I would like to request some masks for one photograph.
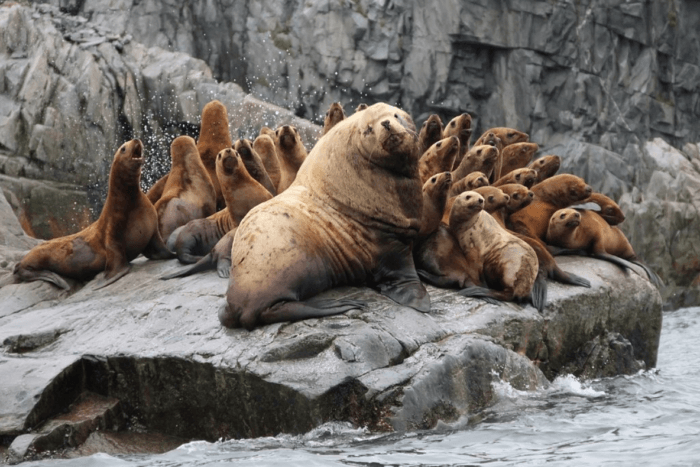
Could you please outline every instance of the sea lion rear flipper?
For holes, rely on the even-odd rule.
[[[94,291],[105,287],[115,282],[129,272],[131,268],[128,263],[120,269],[109,272],[106,270],[104,276],[96,280],[94,284]]]
[[[128,273],[130,271],[131,267],[121,245],[113,242],[108,242],[105,244],[106,254],[106,258],[104,276],[96,281],[94,288],[96,290],[111,284]]]
[[[588,280],[573,273],[566,272],[562,270],[557,266],[554,266],[551,271],[549,275],[551,279],[562,283],[590,288],[592,284]]]
[[[646,273],[650,281],[659,289],[660,289],[665,285],[661,279],[649,266],[642,262],[637,260],[630,260],[630,262],[637,265],[643,269]]]
[[[461,287],[458,281],[445,276],[439,276],[426,271],[421,269],[417,269],[416,271],[420,279],[427,283],[436,287],[445,288],[450,288],[452,289]]]
[[[217,264],[217,272],[219,277],[226,278],[230,278],[231,261],[231,257],[223,258],[219,257]]]
[[[500,305],[502,301],[506,301],[495,297],[497,291],[483,287],[475,286],[471,286],[460,290],[457,294],[467,297],[476,298],[480,298],[486,302],[493,305]]]
[[[174,278],[181,277],[185,277],[201,271],[203,271],[214,268],[216,264],[211,252],[203,257],[201,259],[191,266],[160,277],[161,280],[168,280]]]
[[[270,324],[280,322],[292,322],[312,318],[319,318],[343,313],[353,309],[362,308],[366,306],[366,302],[360,300],[342,299],[338,300],[332,299],[311,299],[311,300],[299,302],[280,302],[267,309],[260,314],[260,321],[264,324]]]
[[[598,253],[593,253],[589,256],[599,259],[613,263],[621,268],[626,271],[630,269],[633,269],[630,262],[624,259],[604,252]]]

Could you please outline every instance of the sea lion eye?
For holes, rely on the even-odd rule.
[[[432,183],[436,183],[436,181],[437,177],[433,177],[431,180]]]
[[[510,138],[511,138],[516,134],[512,132],[511,132],[506,135]]]
[[[519,198],[519,194],[517,193],[515,193],[512,195],[513,199],[517,199]]]
[[[471,196],[469,195],[465,195],[465,199],[467,200],[471,199]]]
[[[441,142],[437,142],[439,143],[436,143],[436,147],[438,148],[441,147]]]
[[[482,150],[480,149],[478,150],[477,151],[477,155],[481,155],[482,154]]]
[[[560,218],[563,219],[565,218],[565,214],[561,214]]]
[[[489,202],[493,202],[494,201],[494,197],[493,196],[489,196]]]
[[[399,118],[398,114],[394,114],[394,118],[399,119]]]
[[[126,150],[126,145],[123,145],[121,148],[121,152],[124,153]]]
[[[452,121],[454,122],[451,122],[450,126],[454,127],[456,126],[456,122]]]

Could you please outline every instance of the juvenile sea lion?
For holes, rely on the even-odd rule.
[[[460,152],[456,158],[454,163],[454,167],[458,167],[464,157],[470,148],[470,140],[472,133],[471,125],[472,123],[472,118],[468,113],[464,113],[452,119],[444,128],[442,138],[446,138],[452,136],[458,136],[460,143]]]
[[[127,274],[130,268],[129,262],[141,253],[152,259],[171,259],[175,255],[166,248],[158,229],[158,221],[155,209],[140,188],[141,171],[145,158],[141,141],[136,139],[123,144],[115,153],[110,171],[107,197],[99,219],[79,233],[46,241],[30,250],[19,263],[14,266],[13,274],[15,279],[21,281],[43,280],[66,290],[70,287],[63,277],[85,281],[104,271],[104,278],[98,281],[96,289],[110,284]]]
[[[443,124],[439,116],[433,113],[424,123],[420,130],[419,137],[420,150],[422,155],[430,147],[442,138],[443,128]]]
[[[264,135],[260,134],[255,140],[252,147],[259,156],[276,192],[281,176],[281,171],[279,159],[277,155],[276,148],[273,138],[268,135]]]
[[[362,111],[368,108],[368,105],[365,103],[361,103],[356,107],[355,112],[356,113]]]
[[[456,183],[455,182],[450,190],[450,196],[456,196],[465,191],[472,191],[476,188],[489,185],[488,179],[484,173],[479,171],[476,171],[469,174],[465,177],[460,180]]]
[[[494,170],[494,179],[497,180],[515,170],[526,167],[530,162],[535,153],[538,151],[539,147],[536,143],[526,142],[512,144],[504,147],[500,154]]]
[[[430,146],[423,154],[419,161],[419,174],[422,182],[425,183],[431,177],[436,174],[447,171],[449,172],[460,149],[460,144],[457,137],[453,136],[448,138],[442,139]]]
[[[502,177],[493,183],[492,186],[498,187],[507,184],[520,184],[530,188],[535,184],[537,177],[537,173],[535,170],[526,168],[520,168],[512,171]]]
[[[321,300],[314,298],[318,293],[336,286],[365,284],[374,285],[384,294],[403,305],[425,312],[430,310],[429,297],[414,268],[410,242],[419,232],[422,206],[422,194],[418,168],[419,153],[415,128],[409,115],[397,108],[379,103],[336,124],[327,136],[320,139],[301,168],[293,185],[281,194],[251,210],[238,227],[232,251],[232,264],[226,303],[218,314],[223,326],[252,328],[257,325],[325,316],[344,312],[362,305],[355,300]]]
[[[490,214],[506,206],[510,197],[498,188],[490,186],[483,186],[470,191],[473,191],[481,195],[484,199],[483,210]],[[457,196],[448,198],[444,211],[442,222],[448,225],[451,212],[453,205],[457,198]]]
[[[527,168],[534,169],[537,173],[537,177],[536,184],[541,182],[546,179],[552,177],[559,169],[561,162],[561,157],[554,155],[546,155],[528,164]]]
[[[216,158],[218,153],[225,148],[232,147],[232,141],[230,133],[226,107],[219,100],[213,100],[206,104],[202,110],[200,130],[196,145],[201,160],[209,176],[216,195],[217,209],[223,209],[225,203],[222,192],[216,173]]]
[[[531,203],[534,198],[534,193],[524,186],[519,184],[507,184],[497,187],[505,194],[509,196],[509,200],[503,208],[491,213],[493,217],[497,220],[502,227],[506,228],[506,222],[510,214],[511,214],[523,208]]]
[[[473,147],[465,156],[459,166],[453,170],[453,183],[457,182],[469,174],[477,171],[482,172],[488,177],[492,170],[496,162],[499,153],[496,147],[489,145],[479,145]],[[456,189],[454,184],[450,194],[452,196],[456,194]]]
[[[537,309],[542,311],[544,304],[538,287],[534,290],[539,266],[536,254],[530,246],[504,229],[487,213],[483,211],[484,198],[476,192],[465,192],[458,196],[453,206],[450,218],[450,228],[457,239],[470,267],[475,268],[478,276],[483,278],[488,288],[473,286],[460,290],[461,295],[473,297],[488,297],[503,301],[520,301],[530,298]]]
[[[586,210],[580,211],[574,209],[566,208],[557,211],[551,216],[546,236],[547,242],[552,245],[571,250],[581,250],[593,257],[611,262],[626,269],[630,268],[629,261],[643,268],[651,282],[660,288],[663,284],[659,277],[645,264],[638,259],[630,243],[619,228],[610,226],[604,219],[595,212]]]
[[[246,139],[237,139],[234,145],[234,148],[238,153],[247,171],[253,179],[257,181],[270,192],[273,196],[277,194],[276,189],[272,182],[270,177],[259,154],[254,150],[252,141]]]
[[[171,169],[162,196],[154,206],[158,215],[158,224],[162,238],[168,238],[175,229],[193,219],[206,217],[216,212],[216,194],[209,175],[200,157],[194,141],[190,136],[180,136],[174,140],[171,146]]]
[[[276,144],[276,137],[277,139],[276,131],[266,126],[262,126],[259,131],[259,136],[266,135],[271,137]]]
[[[450,172],[444,172],[433,176],[424,183],[422,191],[423,195],[423,203],[420,230],[418,236],[419,240],[425,238],[436,230],[441,221],[447,200],[447,196],[452,180]]]
[[[335,102],[331,104],[329,109],[325,115],[324,124],[323,128],[322,135],[324,135],[334,126],[339,122],[346,118],[346,116],[342,106],[339,102]]]
[[[175,248],[179,261],[187,264],[196,262],[209,252],[225,234],[237,226],[248,211],[257,205],[272,198],[272,194],[247,172],[242,156],[234,149],[228,148],[221,151],[217,156],[217,177],[219,178],[226,203],[226,208],[203,219],[195,219],[187,223],[179,232],[175,241]]]
[[[279,185],[276,187],[277,193],[281,193],[289,187],[295,179],[297,172],[307,156],[307,152],[302,142],[298,131],[295,127],[288,125],[284,125],[276,130],[276,149],[280,164],[281,173]]]
[[[606,221],[609,225],[614,226],[619,224],[625,220],[625,216],[618,204],[608,197],[600,193],[592,193],[591,196],[584,200],[581,204],[594,203],[601,209],[599,211],[595,210],[598,215]]]
[[[488,144],[486,141],[492,138],[490,134],[494,135],[500,139],[503,147],[520,142],[526,142],[530,139],[527,134],[511,128],[503,127],[497,127],[495,128],[491,128],[485,131],[476,142],[475,145],[482,144]]]
[[[429,284],[437,287],[462,289],[473,285],[482,285],[478,277],[469,274],[476,274],[476,270],[470,267],[464,254],[456,238],[445,224],[440,223],[435,231],[425,239],[417,243],[413,254],[417,272],[420,278]]]
[[[529,205],[510,215],[507,224],[508,228],[514,232],[521,235],[535,249],[540,261],[540,266],[546,270],[548,277],[557,281],[578,286],[590,287],[589,281],[574,274],[565,272],[558,267],[554,259],[548,251],[544,242],[551,215],[557,210],[579,202],[589,196],[593,190],[586,184],[584,180],[576,176],[568,174],[560,174],[547,179],[532,187],[531,191],[534,193],[534,199]]]

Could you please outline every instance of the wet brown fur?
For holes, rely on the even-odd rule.
[[[215,192],[217,207],[219,209],[224,209],[225,203],[220,185],[216,175],[216,156],[223,148],[232,147],[232,141],[230,133],[226,107],[219,100],[213,100],[205,105],[202,111],[200,131],[196,146],[203,164],[209,176]]]
[[[323,129],[322,131],[322,135],[327,134],[330,129],[346,117],[343,107],[339,102],[335,102],[331,104],[331,105],[325,116]]]
[[[444,213],[448,193],[452,180],[450,172],[443,172],[432,177],[425,182],[422,189],[423,197],[423,203],[421,221],[421,225],[418,237],[422,239],[430,235],[438,228]]]
[[[293,182],[300,167],[307,156],[307,152],[302,142],[298,131],[295,127],[288,125],[284,125],[276,130],[276,136],[275,141],[278,159],[279,159],[281,172],[279,185],[276,188],[278,194],[286,190]]]
[[[536,171],[537,173],[537,177],[536,184],[541,182],[546,179],[551,177],[556,174],[560,167],[561,161],[561,157],[554,155],[546,155],[531,162],[527,167]]]
[[[421,154],[425,153],[430,147],[442,138],[443,128],[443,124],[440,118],[437,114],[432,114],[423,124],[419,133],[419,142],[421,150]]]
[[[453,136],[440,140],[432,145],[428,150],[423,153],[419,162],[419,172],[421,180],[424,184],[431,176],[442,172],[451,171],[455,158],[459,152],[460,148],[460,144],[458,138]]]
[[[472,118],[468,113],[464,113],[454,118],[444,127],[442,137],[443,139],[452,136],[458,136],[460,143],[460,151],[454,162],[454,168],[458,167],[464,157],[470,148],[470,141],[472,133],[471,125],[472,123]]]
[[[533,187],[537,178],[537,173],[535,170],[526,168],[520,168],[510,172],[493,183],[492,186],[498,187],[507,184],[518,184],[526,186],[528,189]]]
[[[465,156],[459,166],[453,170],[453,179],[455,183],[470,174],[477,171],[482,172],[488,177],[493,169],[499,155],[498,148],[490,145],[474,145]]]
[[[517,169],[525,168],[531,161],[535,153],[539,150],[539,146],[535,143],[527,142],[521,142],[508,145],[504,147],[500,154],[494,170],[493,178],[497,180],[502,177]]]

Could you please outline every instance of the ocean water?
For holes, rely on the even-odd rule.
[[[429,431],[398,434],[376,434],[339,423],[327,424],[303,435],[214,442],[191,442],[162,455],[137,455],[116,457],[104,454],[69,460],[54,460],[22,464],[41,466],[157,466],[164,467],[197,466],[416,466],[457,466],[574,465],[579,466],[626,465],[700,465],[700,348],[695,340],[700,334],[700,308],[688,308],[665,313],[657,368],[633,375],[582,382],[573,377],[558,378],[546,391],[520,392],[505,384],[497,384],[497,404],[475,417]]]

